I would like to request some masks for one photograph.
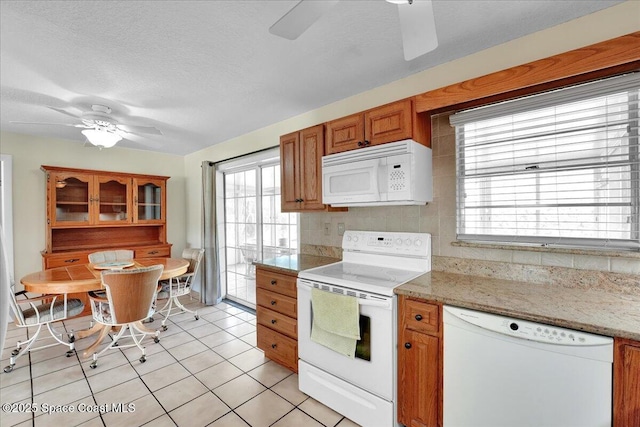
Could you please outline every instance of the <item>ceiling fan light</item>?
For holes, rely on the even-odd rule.
[[[90,143],[100,148],[108,148],[113,147],[116,143],[122,139],[122,137],[116,133],[102,130],[91,129],[87,129],[80,132],[87,138]]]

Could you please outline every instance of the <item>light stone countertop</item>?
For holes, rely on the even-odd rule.
[[[272,271],[278,271],[286,274],[299,273],[300,271],[333,263],[341,261],[339,259],[323,256],[300,254],[296,255],[282,256],[261,261],[253,262],[257,266],[267,268]]]
[[[635,292],[615,292],[581,286],[572,287],[524,282],[432,271],[396,288],[395,292],[399,294],[466,308],[578,330],[609,336],[627,338],[640,341],[640,285]]]

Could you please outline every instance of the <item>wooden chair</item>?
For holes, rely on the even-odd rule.
[[[120,249],[118,250],[104,251],[96,252],[89,254],[88,258],[90,263],[93,264],[108,262],[122,261],[131,260],[134,258],[134,250],[126,250]]]
[[[15,323],[19,327],[23,328],[38,327],[34,332],[30,332],[31,338],[25,341],[18,341],[16,346],[11,355],[9,365],[4,368],[5,373],[11,372],[20,357],[28,352],[51,347],[59,344],[69,347],[67,357],[72,356],[74,349],[74,341],[73,330],[69,333],[56,331],[51,324],[80,314],[84,308],[83,302],[78,299],[68,299],[66,294],[60,295],[43,295],[35,297],[27,297],[24,291],[15,293],[15,285],[11,283],[9,300]],[[34,343],[49,338],[47,337],[41,338],[40,333],[44,325],[55,342],[37,347],[33,347]],[[24,299],[17,300],[18,295],[24,295]],[[62,339],[64,335],[68,335],[68,342]],[[25,304],[29,308],[21,308]],[[36,301],[41,303],[36,305]]]
[[[190,264],[185,274],[166,281],[161,282],[162,288],[158,295],[158,299],[168,299],[164,306],[157,312],[165,316],[162,322],[163,331],[167,329],[166,322],[169,317],[178,313],[171,313],[174,304],[181,310],[180,313],[188,312],[193,313],[196,320],[200,319],[197,312],[188,309],[179,301],[178,297],[185,295],[190,294],[192,284],[198,272],[200,263],[204,255],[205,250],[197,248],[188,248],[183,250],[182,258],[189,260]]]
[[[145,351],[141,343],[145,336],[153,334],[155,343],[159,342],[159,331],[150,332],[144,330],[139,323],[154,314],[156,297],[158,289],[158,280],[163,270],[162,264],[148,267],[126,270],[106,270],[101,273],[102,283],[105,287],[104,296],[99,292],[89,292],[93,320],[105,326],[98,340],[104,338],[110,329],[115,326],[121,327],[110,344],[99,352],[93,354],[93,361],[89,367],[96,368],[98,357],[106,351],[115,347],[122,348],[137,346],[143,352],[139,362],[144,363],[146,359]],[[133,340],[132,344],[122,345],[119,341],[127,330],[129,333],[129,337]]]

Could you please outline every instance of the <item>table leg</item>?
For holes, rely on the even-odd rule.
[[[99,324],[98,322],[99,327],[102,328],[99,335],[97,339],[91,346],[84,350],[83,355],[84,359],[89,357],[94,353],[96,348],[97,348],[107,335],[111,329],[111,326]]]
[[[135,323],[138,330],[139,330],[146,333],[154,334],[159,330],[155,329],[151,329],[145,326],[142,321],[140,321]]]
[[[102,329],[103,325],[99,323],[96,322],[91,328],[77,331],[74,331],[74,335],[76,339],[80,339],[85,338],[99,332]]]

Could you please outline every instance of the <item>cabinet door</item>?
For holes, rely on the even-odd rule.
[[[325,147],[325,154],[331,154],[356,149],[364,146],[365,135],[364,128],[364,120],[362,112],[349,116],[331,121],[327,123],[327,135]]]
[[[434,427],[439,425],[439,363],[440,359],[439,350],[439,338],[405,329],[398,343],[399,350],[398,359],[398,421],[406,426],[417,427]]]
[[[135,178],[133,182],[133,222],[138,223],[164,223],[166,215],[165,212],[165,181],[156,179],[151,179]]]
[[[299,201],[300,197],[299,164],[299,131],[280,137],[280,152],[281,174],[281,212],[290,212],[299,210],[300,206]]]
[[[640,426],[640,342],[623,339],[615,339],[614,362],[614,427],[635,427]]]
[[[321,168],[322,156],[324,152],[324,125],[319,125],[304,130],[300,132],[300,191],[300,196],[302,203],[302,210],[321,210],[325,207],[322,202],[322,173]]]
[[[412,137],[412,115],[411,100],[408,99],[390,104],[377,108],[365,112],[365,140],[369,141],[370,145],[374,145],[403,140],[408,139]]]
[[[95,212],[94,223],[105,224],[125,224],[131,222],[131,178],[114,176],[95,176],[94,199]]]
[[[93,178],[91,174],[69,173],[59,172],[61,173],[51,173],[48,177],[48,197],[49,221],[51,226],[60,226],[89,225],[91,221],[92,206],[94,201],[93,188]]]

